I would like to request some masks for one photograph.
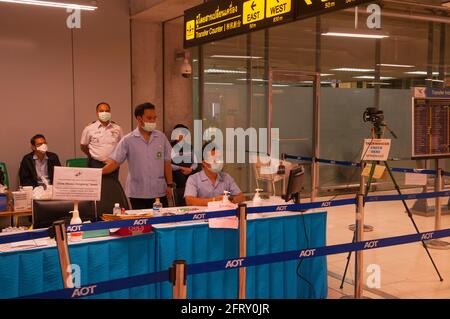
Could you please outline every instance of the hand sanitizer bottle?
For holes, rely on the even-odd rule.
[[[76,210],[69,212],[73,214],[73,216],[70,222],[71,226],[73,224],[82,224],[82,221],[79,216],[79,211],[77,210]],[[70,241],[75,242],[81,241],[82,239],[82,232],[73,232],[71,233],[70,234]]]
[[[229,196],[230,192],[228,191],[224,191],[223,200],[222,199],[222,204],[227,205],[232,204],[229,200]]]
[[[119,203],[115,203],[113,210],[113,215],[119,215],[121,214],[121,210],[120,205]]]
[[[256,192],[253,199],[253,205],[256,206],[261,206],[262,204],[262,198],[260,196],[260,192],[264,190],[262,189],[257,189],[255,190]]]
[[[156,198],[156,199],[153,205],[153,212],[156,213],[157,213],[161,212],[161,208],[163,207],[162,203],[160,202],[160,198]]]

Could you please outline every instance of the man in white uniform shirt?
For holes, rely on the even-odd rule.
[[[102,168],[105,166],[105,162],[114,150],[118,143],[123,138],[123,133],[122,128],[111,120],[111,108],[109,104],[104,102],[102,102],[97,105],[96,109],[98,120],[87,126],[83,131],[80,144],[81,144],[81,150],[89,157],[88,166],[92,168]],[[119,169],[110,174],[116,178],[118,178]]]

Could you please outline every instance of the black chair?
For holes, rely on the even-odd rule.
[[[73,201],[45,200],[33,200],[32,211],[32,221],[34,229],[45,228],[52,226],[53,222],[59,220],[65,220],[69,225],[72,215],[68,212],[73,211],[74,205]],[[93,222],[97,221],[97,215],[95,201],[79,201],[78,208],[81,220],[84,222],[89,220]]]
[[[173,194],[174,204],[176,207],[185,206],[186,206],[186,203],[184,197],[185,188],[174,188],[173,190]]]
[[[101,200],[97,202],[97,212],[99,213],[99,217],[105,213],[110,214],[113,212],[114,204],[119,203],[120,207],[129,210],[130,208],[128,200],[122,187],[120,183],[117,179],[110,175],[104,175],[102,178]]]

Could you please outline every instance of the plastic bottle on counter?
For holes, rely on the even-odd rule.
[[[119,203],[115,203],[114,206],[113,211],[113,215],[119,215],[121,214],[121,210],[120,205]]]
[[[260,192],[264,190],[262,189],[257,189],[255,190],[256,192],[253,198],[253,205],[256,206],[261,206],[262,204],[262,198],[260,196]]]
[[[158,213],[162,211],[161,210],[163,206],[161,202],[160,203],[160,198],[156,198],[156,199],[153,205],[153,211],[154,213]]]
[[[79,216],[79,211],[77,210],[76,210],[69,212],[73,214],[73,216],[70,222],[71,226],[73,224],[82,224],[82,221],[80,217]],[[70,241],[75,242],[81,241],[82,239],[82,234],[84,234],[80,231],[81,232],[74,232],[70,233]]]

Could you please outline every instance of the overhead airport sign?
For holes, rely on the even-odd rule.
[[[294,0],[219,0],[217,1],[211,1],[185,11],[185,30],[184,45],[186,48],[222,39],[233,36],[282,24],[293,20],[295,11],[293,4]]]
[[[187,48],[238,35],[279,25],[299,19],[307,18],[355,6],[364,3],[373,2],[373,0],[257,0],[217,0],[210,1],[185,11],[184,18],[185,31],[184,38],[184,47]]]
[[[297,0],[297,6],[296,19],[303,19],[324,14],[331,12],[348,8],[353,7],[358,5],[376,1],[358,0]]]

